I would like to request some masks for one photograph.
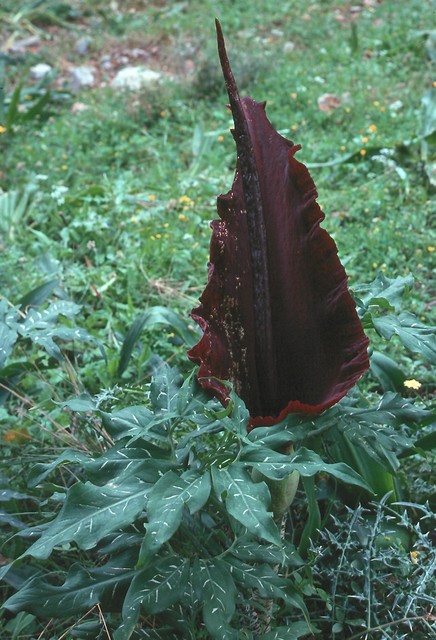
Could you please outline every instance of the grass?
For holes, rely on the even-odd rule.
[[[265,2],[194,0],[190,2],[119,2],[116,10],[106,3],[78,0],[66,4],[43,1],[36,9],[30,2],[4,2],[0,11],[0,26],[6,43],[37,34],[41,45],[17,56],[4,49],[6,115],[17,86],[22,84],[17,115],[47,90],[42,86],[36,96],[28,75],[30,66],[44,60],[58,69],[48,102],[28,121],[18,115],[0,135],[1,168],[0,267],[2,275],[1,299],[17,305],[22,297],[45,282],[57,279],[56,296],[82,305],[77,323],[103,344],[105,359],[98,346],[75,344],[65,352],[68,358],[62,365],[25,341],[14,350],[14,365],[26,363],[27,372],[12,380],[12,394],[1,396],[0,429],[3,450],[0,474],[24,490],[28,464],[47,454],[47,449],[70,443],[92,447],[87,435],[73,429],[59,402],[86,389],[91,394],[119,385],[128,398],[141,397],[141,385],[148,381],[155,356],[175,363],[185,372],[190,370],[184,346],[171,325],[147,328],[135,344],[134,356],[122,378],[117,372],[122,344],[136,316],[153,304],[175,309],[185,321],[206,283],[210,220],[216,217],[215,196],[230,189],[234,170],[234,144],[228,131],[231,122],[216,53],[213,17],[221,19],[240,92],[268,102],[267,114],[280,133],[303,145],[298,158],[310,166],[326,216],[324,225],[335,239],[352,285],[372,280],[380,270],[391,277],[412,273],[416,279],[408,307],[428,323],[434,319],[436,236],[434,232],[434,187],[429,183],[422,151],[422,133],[426,125],[422,96],[435,88],[426,47],[434,6],[427,0],[352,3],[344,0]],[[151,67],[164,71],[165,82],[135,95],[116,92],[108,87],[111,71],[100,69],[101,55],[128,55],[135,46],[146,50]],[[68,86],[66,69],[83,62],[74,49],[74,42],[86,32],[90,36],[89,63],[99,68],[99,87],[73,95]],[[422,380],[424,395],[432,395],[431,371],[421,362],[399,353],[393,345],[391,354],[399,361],[407,377]],[[324,93],[337,96],[337,107],[325,113],[317,102]]]

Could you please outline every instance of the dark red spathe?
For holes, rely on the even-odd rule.
[[[193,316],[204,332],[200,341],[187,355],[199,365],[198,379],[203,387],[209,390],[225,404],[229,390],[218,380],[230,380],[250,412],[252,426],[276,424],[289,413],[320,413],[340,400],[368,368],[367,341],[347,286],[347,276],[339,260],[335,243],[326,231],[318,226],[325,216],[316,202],[316,188],[306,167],[294,157],[299,148],[278,134],[267,119],[264,105],[248,97],[240,99],[228,61],[220,27],[217,23],[219,51],[235,124],[234,134],[238,157],[235,178],[230,192],[217,198],[219,219],[213,222],[208,283]]]

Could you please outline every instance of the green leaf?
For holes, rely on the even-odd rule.
[[[296,640],[307,635],[312,635],[316,631],[313,627],[309,626],[307,622],[303,621],[293,622],[286,626],[277,627],[274,629],[262,635],[262,640]]]
[[[10,241],[14,240],[14,235],[16,230],[25,223],[25,215],[29,208],[30,188],[20,192],[13,190],[0,194],[0,232]]]
[[[70,409],[75,412],[84,412],[95,411],[97,408],[97,404],[96,400],[86,393],[83,393],[78,396],[67,401],[62,403],[62,406]]]
[[[12,352],[15,344],[18,337],[18,333],[13,329],[11,328],[0,319],[0,370],[3,369],[7,359],[8,359]]]
[[[303,561],[298,554],[293,544],[286,540],[282,540],[282,548],[272,545],[262,544],[246,538],[242,536],[237,539],[231,548],[231,554],[236,558],[242,561],[254,563],[259,562],[266,562],[274,565],[298,567],[302,565]]]
[[[400,391],[404,388],[403,384],[406,377],[396,362],[384,354],[376,351],[371,355],[370,362],[371,371],[379,382],[384,392],[385,391]]]
[[[132,581],[126,596],[123,608],[123,615],[129,616],[130,610],[136,611],[138,605],[142,605],[145,612],[149,614],[156,614],[167,609],[182,598],[189,575],[189,561],[184,558],[177,556],[160,559],[154,564],[138,572]]]
[[[228,561],[232,576],[238,585],[247,592],[255,589],[261,598],[272,599],[281,599],[289,605],[305,608],[301,598],[292,587],[292,582],[285,577],[279,575],[272,567],[267,564],[252,565],[241,561],[231,557]]]
[[[28,483],[29,487],[34,488],[42,482],[59,466],[69,463],[83,464],[89,458],[84,454],[71,449],[67,449],[60,454],[56,459],[48,463],[37,463],[31,468]]]
[[[321,472],[326,473],[346,483],[356,485],[370,491],[371,489],[362,477],[347,465],[343,463],[336,463],[332,464],[324,462],[318,454],[304,447],[300,447],[295,453],[289,456],[265,448],[253,447],[246,447],[241,454],[241,458],[244,462],[257,469],[266,476],[272,479],[279,480],[283,478],[293,471],[298,471],[302,477],[309,477]]]
[[[361,408],[341,404],[341,412],[338,416],[338,421],[345,421],[348,425],[352,422],[358,423],[375,424],[380,424],[394,426],[398,426],[409,423],[415,424],[432,416],[431,412],[414,405],[413,399],[405,399],[400,394],[391,392],[386,392],[375,407]]]
[[[0,487],[0,502],[6,502],[12,500],[26,500],[32,497],[27,494],[22,493],[5,488]]]
[[[406,348],[413,352],[420,353],[432,364],[436,364],[436,328],[427,326],[419,322],[413,314],[406,312],[402,312],[398,317],[390,315],[372,319],[373,325],[377,332],[383,337],[389,340],[393,335],[397,335]]]
[[[44,115],[46,118],[50,115],[48,111],[44,113],[44,108],[46,104],[50,101],[51,96],[49,90],[40,97],[36,101],[31,108],[21,114],[21,118],[23,122],[27,122],[32,120],[39,116]]]
[[[23,321],[20,325],[23,331],[23,336],[27,332],[39,329],[45,329],[49,326],[53,326],[57,322],[60,315],[72,319],[80,312],[81,306],[70,301],[60,300],[62,301],[52,302],[46,309],[40,310],[34,307],[31,307]]]
[[[24,310],[30,305],[34,306],[38,306],[42,304],[51,294],[54,290],[59,284],[59,279],[55,279],[44,283],[36,288],[30,291],[22,297],[19,303],[21,309]]]
[[[414,280],[412,275],[408,275],[404,277],[399,276],[393,279],[389,278],[382,273],[379,273],[372,283],[359,285],[354,288],[354,292],[357,297],[357,305],[361,314],[368,310],[371,307],[379,307],[385,309],[394,309],[398,310],[401,304],[403,296],[412,288]]]
[[[80,306],[68,301],[60,301],[52,303],[47,309],[41,310],[32,306],[25,317],[19,322],[17,318],[17,312],[13,309],[8,309],[6,302],[2,301],[0,308],[0,329],[3,328],[0,340],[0,349],[3,341],[5,345],[0,353],[0,362],[2,354],[5,359],[10,353],[11,341],[16,333],[38,345],[46,349],[50,356],[60,360],[62,356],[60,349],[53,339],[55,337],[68,341],[99,342],[83,329],[56,326],[60,315],[72,319],[80,310]],[[42,296],[45,292],[30,292]],[[5,325],[9,330],[4,330]]]
[[[180,476],[169,470],[153,487],[150,492],[147,508],[147,515],[148,519],[147,530],[140,554],[139,566],[143,564],[167,542],[177,530],[181,522],[184,506],[187,505],[191,513],[198,511],[208,499],[211,487],[209,474],[201,475],[193,471],[189,471]]]
[[[9,598],[3,606],[13,612],[26,611],[39,616],[61,618],[76,616],[81,612],[90,610],[96,603],[115,602],[123,597],[123,590],[132,580],[136,573],[133,567],[137,553],[131,550],[111,558],[107,563],[99,567],[89,569],[77,564],[72,564],[63,584],[57,584],[51,579],[51,574],[45,575],[39,574],[25,583],[22,588]],[[59,578],[57,573],[53,578]]]
[[[432,451],[436,449],[436,428],[435,430],[423,436],[417,440],[414,444],[415,447],[424,451]]]
[[[197,333],[191,329],[187,321],[174,311],[168,308],[160,306],[156,306],[148,309],[140,316],[135,319],[124,340],[121,351],[118,369],[118,375],[122,375],[126,369],[130,360],[135,346],[143,329],[150,329],[160,325],[164,325],[168,327],[181,337],[188,348],[194,345],[198,337]]]
[[[248,471],[238,464],[233,464],[226,468],[218,469],[212,466],[212,476],[214,488],[219,500],[224,493],[226,507],[230,515],[238,521],[254,535],[276,545],[281,546],[280,534],[269,510],[271,499],[269,490],[265,482],[254,483]]]
[[[6,119],[5,121],[6,129],[10,130],[19,118],[19,111],[18,109],[20,101],[22,86],[20,82],[14,90],[12,94],[11,98],[9,102],[9,106],[6,112]]]
[[[82,549],[89,549],[93,547],[106,535],[111,532],[122,528],[132,523],[145,507],[148,486],[139,479],[129,476],[114,480],[107,485],[101,487],[93,485],[89,482],[85,483],[78,482],[68,490],[64,504],[55,519],[48,524],[41,536],[21,557],[30,555],[36,558],[45,559],[49,557],[54,548],[74,541]]]
[[[58,466],[70,463],[78,464],[86,473],[88,477],[93,483],[102,485],[114,478],[133,476],[149,484],[155,483],[161,475],[178,464],[175,460],[170,449],[158,447],[144,440],[136,439],[133,445],[126,446],[124,441],[116,444],[97,457],[88,456],[80,452],[76,452],[70,449],[63,452],[60,456],[50,463],[38,463],[31,469],[29,482],[29,486],[33,487],[41,483]]]
[[[295,414],[290,414],[281,422],[275,425],[264,427],[257,427],[249,432],[247,442],[256,444],[256,446],[265,446],[270,450],[276,451],[292,442],[297,443],[305,440],[309,437],[325,434],[331,428],[335,425],[343,405],[337,404],[319,416]]]
[[[136,436],[145,435],[156,423],[154,415],[150,410],[143,406],[131,406],[111,413],[105,412],[101,412],[103,424],[108,433],[116,440],[129,436]]]
[[[130,476],[134,476],[147,483],[152,484],[156,483],[163,474],[178,465],[170,449],[164,449],[142,439],[136,439],[132,445],[125,446],[125,443],[117,443],[98,457],[90,458],[82,465],[90,480],[97,483],[106,483],[113,479]]]
[[[201,594],[200,598],[203,602],[203,619],[207,629],[213,638],[220,640],[233,640],[237,636],[228,625],[235,611],[236,593],[236,588],[227,563],[223,559],[215,558],[209,561],[200,559],[198,563],[198,573],[196,577],[199,590]]]
[[[183,378],[180,373],[176,368],[172,368],[168,366],[161,366],[156,372],[150,386],[150,402],[155,413],[167,413],[168,417],[174,414],[177,408],[177,399],[183,382]]]

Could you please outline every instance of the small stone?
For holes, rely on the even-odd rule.
[[[336,95],[326,93],[321,95],[317,100],[318,107],[322,112],[329,113],[334,110],[341,106],[341,101]]]
[[[70,85],[73,90],[78,90],[82,88],[91,87],[95,84],[94,69],[91,67],[83,66],[81,67],[75,67],[70,70]]]
[[[287,41],[283,46],[283,52],[286,53],[292,53],[295,49],[296,46],[294,42],[290,41]]]
[[[138,48],[134,48],[130,50],[130,55],[135,58],[142,57],[146,58],[148,55],[146,50]]]
[[[129,66],[120,70],[112,80],[111,85],[114,88],[132,90],[140,90],[143,86],[153,84],[161,78],[161,74],[151,69],[145,69],[142,67],[137,67]]]
[[[46,75],[52,71],[52,67],[48,64],[44,63],[39,63],[39,64],[32,66],[29,73],[31,79],[39,81],[43,79]]]
[[[18,40],[14,42],[14,43],[10,45],[9,50],[13,53],[22,53],[26,49],[38,45],[40,42],[40,37],[36,35],[35,36],[31,36],[27,38]]]
[[[107,71],[111,69],[112,69],[113,65],[112,63],[111,56],[106,54],[102,56],[101,55],[100,62],[101,68]]]
[[[87,36],[84,36],[77,40],[74,47],[75,52],[79,55],[82,56],[86,55],[88,51],[90,43],[91,43],[91,38]]]
[[[393,112],[395,113],[401,110],[403,106],[403,104],[401,100],[396,100],[389,105],[389,109]]]
[[[76,102],[72,105],[71,110],[71,112],[74,113],[81,113],[89,109],[89,105],[86,104],[81,102]]]

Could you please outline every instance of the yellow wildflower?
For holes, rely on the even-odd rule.
[[[219,142],[223,142],[224,138],[224,136],[223,135],[219,135],[217,139],[218,139]]]
[[[405,380],[403,383],[404,387],[409,388],[407,389],[419,390],[421,387],[422,386],[420,382],[414,379],[409,379],[411,380]]]
[[[375,100],[374,102],[373,100],[373,105],[375,106],[379,106],[380,104],[381,103],[377,100]]]
[[[417,564],[418,563],[418,559],[419,553],[418,551],[411,551],[410,553],[410,557],[413,564]]]
[[[138,218],[136,216],[132,216],[130,219],[130,220],[132,223],[136,223],[138,222]]]
[[[435,251],[435,247],[433,246],[428,246],[427,249],[428,252],[431,253]]]
[[[361,149],[360,151],[360,155],[364,156],[366,155],[366,151],[365,149]]]
[[[375,124],[371,124],[369,127],[369,130],[371,133],[375,133],[377,130],[377,126]]]
[[[179,220],[183,221],[187,221],[190,219],[187,216],[181,213],[181,214],[178,215]]]
[[[193,202],[188,196],[184,195],[183,194],[180,198],[179,196],[178,202],[181,204],[189,204]]]
[[[5,127],[1,125],[0,126],[0,134],[5,133],[7,131],[6,127]]]
[[[159,239],[163,236],[159,233],[158,233],[154,236],[158,239]]]
[[[298,125],[297,124],[293,124],[291,127],[292,132],[293,131],[296,131],[298,129]]]
[[[290,94],[291,98],[294,100],[298,99],[297,98],[297,93],[294,92]]]
[[[170,227],[169,226],[169,223],[164,223],[163,227],[166,228]]]
[[[368,142],[368,137],[364,136],[363,138],[362,136],[362,143],[365,144]]]
[[[154,196],[156,195],[150,194],[149,196],[149,200],[152,201],[154,201],[156,197]]]

